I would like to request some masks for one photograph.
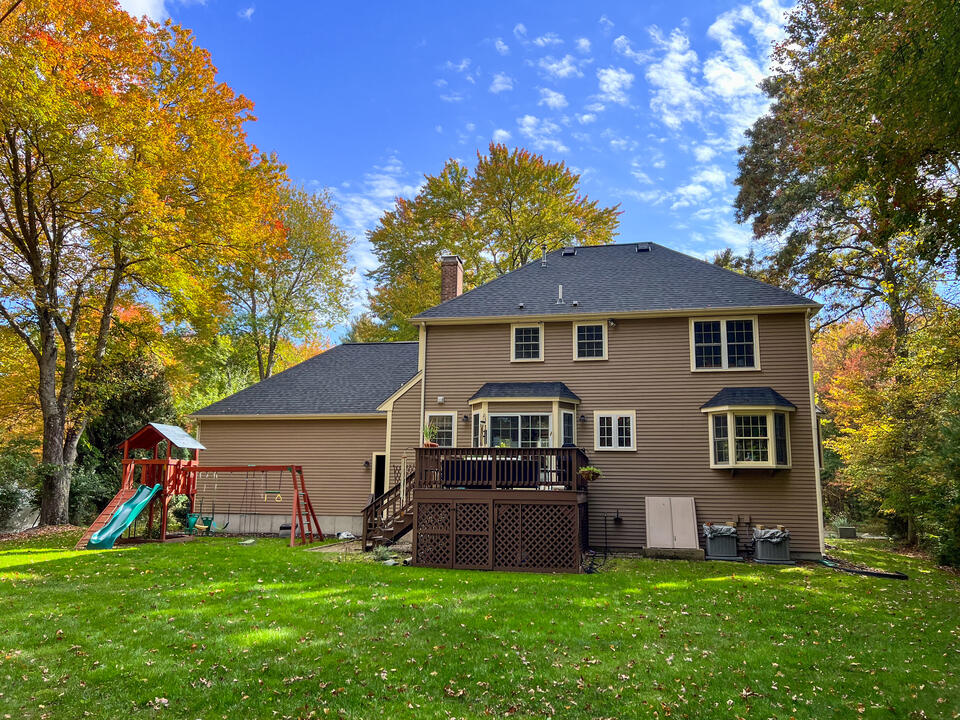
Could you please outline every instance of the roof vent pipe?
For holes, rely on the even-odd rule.
[[[556,302],[557,305],[561,305],[565,304],[563,297],[563,285],[559,283],[558,288],[558,298]]]
[[[546,244],[541,244],[541,267],[547,267],[547,258],[546,260],[547,253]]]

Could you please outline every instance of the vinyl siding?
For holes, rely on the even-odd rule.
[[[199,434],[200,441],[207,449],[199,454],[201,466],[262,464],[303,465],[304,478],[315,512],[319,515],[357,516],[368,502],[371,491],[371,470],[363,467],[364,460],[371,460],[372,452],[383,452],[385,448],[386,416],[382,419],[320,420],[227,420],[201,419]],[[291,486],[289,474],[284,473],[280,489],[283,496],[282,504],[263,500],[264,480],[259,476],[250,483],[248,493],[244,498],[244,474],[221,475],[215,480],[208,478],[198,480],[198,497],[204,497],[205,507],[215,500],[218,514],[227,511],[272,514],[289,513],[291,509]],[[266,480],[266,488],[272,492],[277,490],[278,473],[270,473]]]
[[[415,448],[420,445],[420,419],[421,383],[417,382],[405,393],[399,398],[394,401],[392,413],[391,432],[390,466],[401,466],[405,453],[408,459],[408,464],[411,468],[415,463]],[[388,477],[388,485],[393,484],[393,475],[391,471]]]
[[[819,552],[818,513],[806,347],[806,319],[802,312],[758,316],[759,357],[762,371],[694,372],[690,370],[689,321],[684,317],[618,320],[614,328],[608,327],[608,361],[574,362],[572,355],[570,322],[547,322],[544,326],[544,362],[509,363],[510,325],[428,326],[426,354],[426,412],[439,409],[431,400],[443,394],[445,410],[467,411],[469,397],[485,382],[562,381],[581,398],[576,431],[578,443],[605,475],[589,488],[591,542],[598,545],[604,542],[604,517],[619,513],[623,523],[606,525],[610,547],[635,548],[646,544],[644,495],[694,496],[698,522],[738,520],[743,540],[748,526],[784,524],[792,531],[792,551]],[[722,388],[731,386],[770,386],[798,406],[790,418],[792,469],[788,471],[738,471],[736,475],[709,467],[708,419],[698,408]],[[594,410],[636,410],[636,451],[594,451]],[[470,434],[462,431],[457,439],[460,446],[470,444]]]

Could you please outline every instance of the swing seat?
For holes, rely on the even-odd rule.
[[[197,523],[200,518],[200,513],[187,513],[187,525],[185,529],[185,533],[189,535],[194,535],[196,532],[196,527]]]

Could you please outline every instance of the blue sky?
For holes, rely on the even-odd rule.
[[[620,241],[652,240],[704,257],[728,245],[742,251],[749,246],[750,230],[734,223],[731,203],[735,194],[736,152],[744,131],[766,106],[755,84],[766,74],[771,42],[780,37],[784,8],[777,1],[567,2],[400,3],[256,2],[249,0],[121,0],[130,12],[172,18],[195,32],[198,44],[209,50],[223,80],[255,102],[258,120],[248,130],[259,149],[276,152],[298,184],[330,187],[340,206],[340,225],[357,238],[354,259],[361,273],[375,264],[363,235],[398,195],[414,195],[424,173],[436,173],[450,156],[471,164],[492,139],[526,147],[580,171],[584,192],[604,205],[622,204]],[[358,276],[358,309],[362,305],[364,281]]]

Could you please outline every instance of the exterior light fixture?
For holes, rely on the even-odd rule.
[[[579,422],[582,423],[586,422],[586,416],[583,414],[582,413],[579,417]]]
[[[363,465],[364,468],[366,469],[370,469],[371,465],[371,464],[370,460],[364,460]]]

